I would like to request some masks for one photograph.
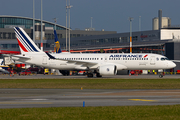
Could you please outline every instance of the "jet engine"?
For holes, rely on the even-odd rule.
[[[65,70],[59,70],[60,73],[64,76],[69,76],[70,72],[71,71]]]
[[[102,65],[104,66],[99,66],[98,69],[99,74],[102,75],[116,75],[117,71],[117,69],[116,65]]]

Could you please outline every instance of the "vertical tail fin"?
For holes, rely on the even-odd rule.
[[[61,53],[62,52],[60,47],[60,43],[59,43],[57,35],[56,30],[54,30],[54,35],[55,41],[55,45],[54,49],[56,53]]]
[[[18,27],[14,27],[14,29],[18,43],[20,48],[21,54],[27,52],[42,52],[35,44],[33,41],[22,28]]]

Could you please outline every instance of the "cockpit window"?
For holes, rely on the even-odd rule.
[[[166,58],[161,58],[162,61],[166,60],[164,59]]]
[[[161,58],[162,61],[166,60],[170,60],[167,58]]]

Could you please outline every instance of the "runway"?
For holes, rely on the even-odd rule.
[[[180,89],[176,90],[120,90],[122,89],[117,90],[113,90],[105,89],[107,90],[93,89],[82,89],[84,90],[78,89],[0,89],[0,108],[22,108],[43,107],[83,107],[83,101],[85,104],[85,106],[124,106],[145,105],[169,105],[180,104]]]

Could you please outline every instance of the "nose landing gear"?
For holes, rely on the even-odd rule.
[[[159,76],[159,78],[163,78],[164,74],[163,76],[163,73],[160,73]]]
[[[159,69],[158,71],[160,74],[159,73],[159,78],[163,78],[164,74],[163,69]]]

